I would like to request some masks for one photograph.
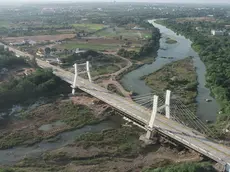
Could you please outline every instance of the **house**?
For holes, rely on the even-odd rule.
[[[227,29],[230,29],[230,25],[225,25],[226,30]]]
[[[87,51],[85,50],[80,50],[78,47],[75,51],[75,55],[76,54],[82,53]]]
[[[211,34],[215,36],[223,36],[224,35],[224,31],[216,30],[211,30]]]

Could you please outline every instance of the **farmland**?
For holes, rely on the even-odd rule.
[[[89,50],[89,49],[98,51],[109,50],[117,50],[115,49],[119,48],[118,44],[114,43],[109,43],[109,41],[105,40],[101,40],[95,39],[97,40],[91,40],[85,41],[83,40],[69,41],[60,45],[55,46],[60,49],[67,49],[69,50],[78,48],[83,49]]]
[[[71,25],[75,28],[74,29],[78,31],[83,30],[87,32],[95,32],[95,31],[103,29],[105,26],[102,24],[93,24],[85,23],[81,23],[79,24],[75,24]]]
[[[57,35],[43,35],[31,36],[15,37],[7,37],[3,38],[3,41],[7,43],[16,42],[21,42],[25,40],[25,39],[32,40],[37,42],[50,41],[57,41],[69,38],[72,38],[76,35],[74,34],[61,34]]]
[[[77,48],[89,50],[89,49],[99,51],[113,51],[115,52],[121,48],[125,48],[128,50],[139,51],[141,47],[151,35],[151,33],[150,32],[145,30],[141,31],[133,30],[129,30],[121,27],[117,27],[115,28],[109,28],[98,31],[93,34],[86,37],[74,39],[72,39],[61,44],[62,45],[57,45],[56,48],[61,49],[68,49],[68,50]],[[97,26],[95,26],[98,30],[100,27],[96,25]]]
[[[121,35],[123,39],[128,39],[137,40],[143,38],[150,38],[151,34],[150,32],[146,31],[139,31],[135,30],[127,29],[121,27],[118,27],[114,28],[110,28],[97,32],[95,35],[99,37],[114,38],[119,38]]]

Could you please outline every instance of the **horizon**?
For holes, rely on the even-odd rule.
[[[165,3],[172,4],[230,4],[230,1],[228,0],[222,0],[218,1],[214,0],[187,0],[185,3],[184,0],[66,0],[68,1],[64,0],[9,0],[6,2],[0,2],[0,4],[14,5],[19,4],[39,4],[58,3],[103,3],[108,2],[108,3],[116,1],[118,3],[126,2],[133,3],[156,3],[161,4]]]

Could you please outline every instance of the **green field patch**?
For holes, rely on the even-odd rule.
[[[72,42],[64,44],[63,45],[62,43],[61,48],[68,49],[74,49],[79,48],[81,49],[92,50],[100,51],[107,50],[115,49],[119,48],[119,45],[115,44],[101,44],[85,43],[79,43]]]
[[[91,74],[93,75],[91,76],[97,76],[107,74],[111,74],[119,70],[120,68],[115,65],[111,64],[108,65],[99,67],[93,68],[93,70]]]
[[[0,27],[2,27],[9,28],[10,26],[10,22],[6,21],[0,21]]]
[[[90,32],[99,30],[104,28],[104,25],[102,24],[87,24],[81,23],[83,24],[74,24],[72,25],[75,29],[80,30],[84,30]]]
[[[104,37],[111,38],[115,37],[119,39],[129,39],[133,40],[136,39],[134,40],[143,39],[147,39],[151,37],[151,33],[149,32],[144,31],[128,30],[124,28],[107,28],[109,29],[102,30],[96,33],[95,35],[100,37]]]

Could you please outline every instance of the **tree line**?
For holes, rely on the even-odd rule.
[[[207,69],[206,78],[207,83],[206,85],[210,88],[211,92],[216,99],[220,104],[222,113],[219,114],[217,124],[224,122],[230,122],[230,76],[230,39],[225,36],[208,36],[201,33],[196,30],[194,26],[191,22],[179,23],[171,19],[166,20],[160,21],[160,23],[172,29],[178,33],[183,34],[193,42],[192,46],[199,54],[202,60],[205,64]]]
[[[9,51],[4,49],[4,46],[1,46],[0,49],[0,69],[5,68],[11,68],[15,65],[25,65],[27,64],[25,59],[18,57],[15,56],[13,52]]]
[[[19,79],[14,78],[7,82],[1,84],[0,87],[0,107],[3,108],[9,108],[16,104],[31,103],[33,102],[40,97],[46,97],[58,95],[62,93],[65,91],[64,86],[66,86],[66,84],[59,78],[55,76],[52,72],[52,70],[48,70],[38,69],[32,74]]]

